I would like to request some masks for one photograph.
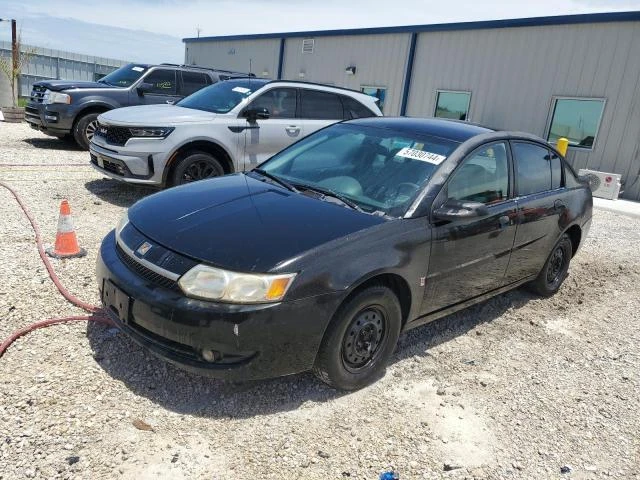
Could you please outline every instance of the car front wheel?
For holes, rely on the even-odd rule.
[[[76,142],[82,149],[87,150],[89,149],[89,145],[97,128],[97,119],[100,113],[89,113],[78,119],[73,130],[73,136]]]
[[[382,374],[396,346],[402,323],[401,307],[397,297],[387,286],[375,285],[365,289],[348,299],[338,310],[325,334],[313,369],[316,376],[324,382],[335,388],[345,390],[356,390],[370,383]]]
[[[572,242],[567,234],[563,234],[554,247],[537,278],[531,284],[532,290],[542,296],[548,297],[556,293],[567,276],[570,262],[572,255]]]
[[[172,185],[180,185],[200,180],[224,175],[224,170],[218,159],[208,153],[199,151],[192,151],[185,154],[178,162],[173,172],[172,179]]]

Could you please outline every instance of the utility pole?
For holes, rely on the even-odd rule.
[[[200,36],[200,34],[202,30],[200,26],[197,26],[196,28],[197,34],[198,39]]]
[[[16,20],[12,18],[11,22],[12,38],[12,55],[13,71],[16,71],[18,67],[18,61],[19,55],[17,43]]]

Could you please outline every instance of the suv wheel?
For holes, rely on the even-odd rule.
[[[319,350],[313,370],[318,378],[332,387],[345,390],[355,390],[369,384],[384,372],[386,365],[396,346],[402,323],[401,308],[397,297],[387,286],[375,285],[363,290],[347,300],[339,309],[326,332]]]
[[[224,170],[219,160],[212,155],[208,153],[200,151],[190,151],[185,154],[178,162],[174,169],[172,177],[172,185],[180,185],[200,180],[224,175]]]
[[[90,113],[85,115],[84,115],[77,120],[73,131],[73,135],[76,142],[79,146],[85,150],[89,150],[89,145],[97,127],[97,118],[100,113]]]

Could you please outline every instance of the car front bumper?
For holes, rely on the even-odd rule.
[[[164,154],[155,154],[144,152],[123,152],[114,149],[118,147],[104,147],[92,142],[89,147],[90,153],[90,161],[92,166],[101,173],[111,178],[125,182],[152,185],[161,185],[162,181],[164,165]]]
[[[74,115],[69,106],[60,104],[45,104],[32,101],[25,107],[25,121],[33,128],[49,135],[56,136],[63,136],[72,132]]]
[[[248,380],[281,376],[305,371],[312,367],[325,330],[341,299],[342,291],[288,302],[272,304],[244,305],[217,303],[188,298],[178,290],[159,286],[140,276],[124,263],[116,250],[115,235],[112,231],[103,241],[97,263],[97,278],[102,302],[116,324],[136,342],[161,358],[182,368],[202,375],[233,380]],[[202,351],[214,352],[218,361],[205,361]]]

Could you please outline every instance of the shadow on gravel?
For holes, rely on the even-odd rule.
[[[134,394],[142,396],[167,409],[178,413],[215,418],[242,418],[293,410],[308,401],[323,402],[348,394],[333,390],[308,373],[268,380],[236,383],[201,377],[183,371],[153,356],[136,345],[118,330],[100,325],[89,324],[87,334],[96,362],[113,378],[122,381]],[[428,349],[467,333],[482,324],[493,321],[510,308],[519,309],[535,296],[521,290],[515,290],[408,332],[401,336],[398,349],[391,360],[392,364],[417,355],[423,357],[430,355]]]
[[[23,139],[24,142],[34,147],[44,149],[60,150],[75,151],[83,151],[72,139],[59,139],[55,137],[51,137],[49,138],[31,138]]]
[[[85,188],[102,200],[117,206],[128,207],[137,201],[150,194],[157,192],[158,190],[153,188],[128,184],[115,180],[102,178],[104,179],[92,180],[85,183]]]

